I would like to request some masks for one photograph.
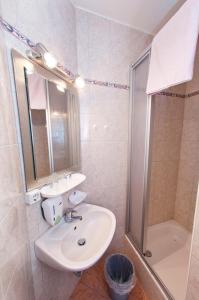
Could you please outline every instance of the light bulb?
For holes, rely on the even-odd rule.
[[[50,53],[49,52],[45,52],[43,56],[45,61],[46,66],[50,69],[52,69],[56,67],[57,65],[57,61],[54,56]]]
[[[26,72],[28,75],[32,75],[34,72],[34,68],[33,64],[29,63],[26,65]]]
[[[85,80],[80,76],[78,76],[75,80],[75,86],[78,88],[84,88],[85,86]]]
[[[65,92],[65,87],[59,84],[56,85],[57,89],[58,90],[63,93]]]

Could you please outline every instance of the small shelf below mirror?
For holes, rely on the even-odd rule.
[[[43,198],[50,198],[59,196],[67,192],[76,187],[85,181],[86,177],[86,176],[80,173],[74,173],[60,179],[57,181],[43,187],[40,191]]]

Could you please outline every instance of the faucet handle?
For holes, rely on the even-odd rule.
[[[72,208],[67,208],[64,215],[65,217],[65,221],[68,222],[68,223],[73,221],[73,220],[78,218],[78,219],[82,220],[82,217],[80,216],[75,216],[72,214],[78,212]]]
[[[74,209],[69,207],[70,208],[67,208],[65,212],[66,214],[71,213],[75,213],[77,211],[75,210]]]
[[[68,179],[71,178],[72,174],[73,173],[65,173],[64,176],[64,178]]]

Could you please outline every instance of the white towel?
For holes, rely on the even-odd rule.
[[[193,76],[194,62],[199,31],[199,0],[187,0],[183,6],[179,10],[159,32],[154,38],[152,43],[151,56],[147,89],[147,94],[152,94],[172,86],[191,80]]]
[[[45,80],[43,77],[36,73],[34,73],[28,75],[28,89],[29,95],[30,107],[31,109],[44,110],[46,109],[46,93]]]

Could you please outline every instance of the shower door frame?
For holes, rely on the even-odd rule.
[[[145,234],[147,227],[147,214],[146,214],[148,206],[149,181],[150,159],[150,145],[151,123],[151,106],[152,96],[147,94],[147,111],[146,134],[145,146],[144,169],[144,188],[143,199],[142,222],[142,232],[141,236],[142,244],[141,249],[137,246],[130,232],[129,228],[130,224],[130,219],[131,201],[131,169],[132,147],[132,142],[133,138],[132,133],[133,109],[135,98],[134,94],[135,76],[135,70],[138,65],[149,55],[149,61],[150,63],[151,46],[144,51],[144,52],[137,60],[137,61],[130,66],[130,98],[129,121],[129,129],[128,144],[129,142],[128,149],[128,170],[127,179],[128,177],[127,184],[127,199],[126,230],[126,234],[138,251],[143,257],[146,245],[146,234]]]
[[[142,245],[141,249],[137,246],[135,241],[134,241],[129,229],[130,225],[131,194],[131,168],[132,146],[132,132],[133,106],[135,98],[134,96],[135,74],[135,68],[149,55],[149,66],[150,64],[151,44],[134,63],[130,65],[130,90],[129,121],[128,147],[128,156],[127,183],[127,194],[126,217],[126,228],[125,233],[130,243],[131,243],[138,253],[143,262],[150,271],[153,276],[162,289],[166,296],[171,300],[175,300],[170,293],[170,292],[162,281],[150,265],[145,257],[146,243],[146,232],[148,220],[148,216],[147,216],[149,200],[150,182],[151,153],[150,142],[152,134],[152,122],[153,118],[152,99],[153,95],[147,95],[147,118],[146,135],[145,146],[144,169],[144,187],[143,199],[142,222]]]

